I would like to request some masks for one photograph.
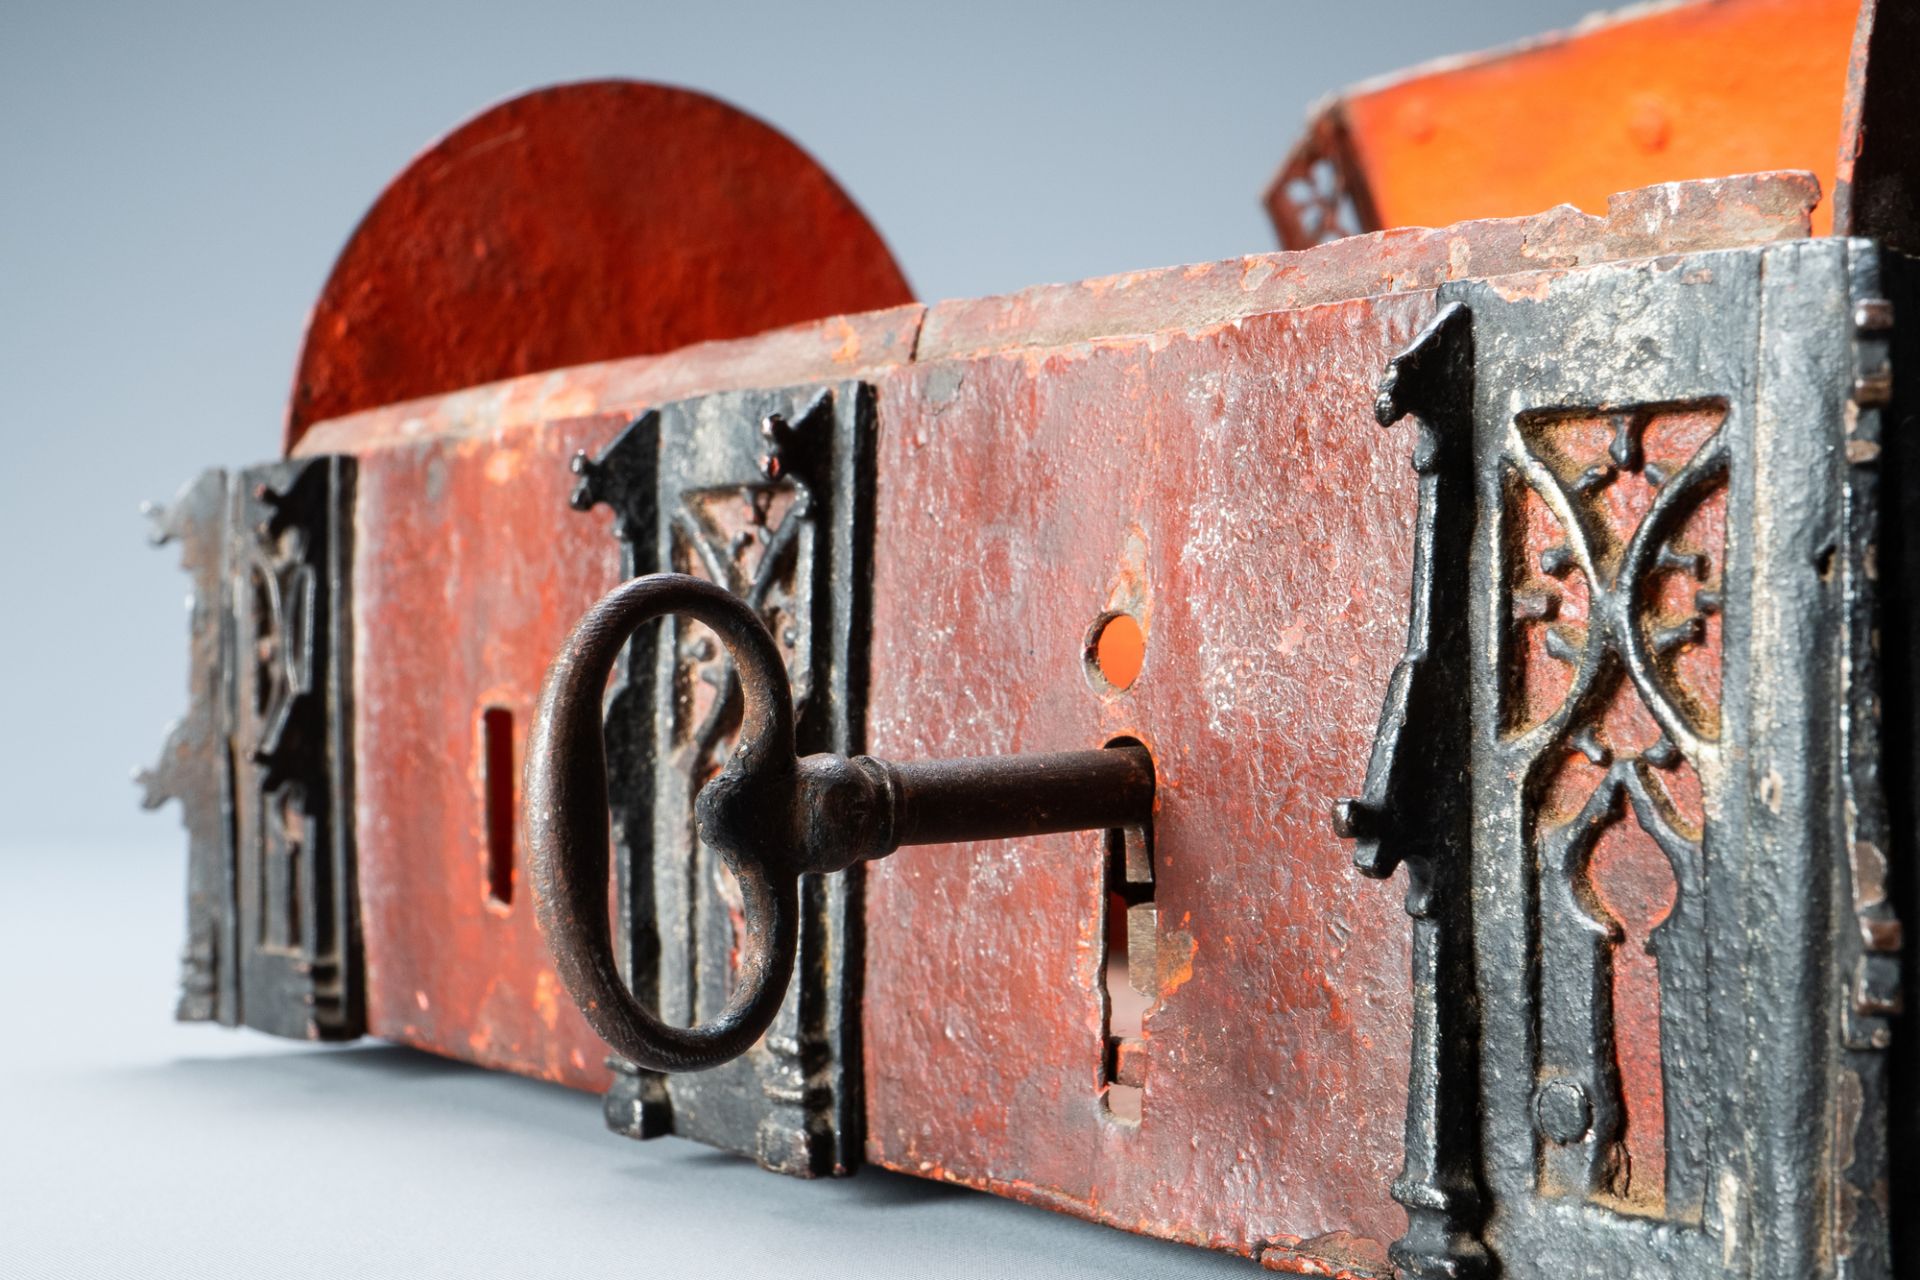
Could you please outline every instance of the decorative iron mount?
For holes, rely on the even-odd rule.
[[[1911,460],[1886,430],[1892,317],[1910,289],[1904,264],[1865,241],[1825,240],[1614,266],[1542,280],[1536,288],[1471,279],[1442,286],[1434,321],[1390,363],[1377,408],[1381,423],[1414,418],[1419,499],[1406,651],[1389,684],[1363,791],[1332,814],[1363,875],[1408,869],[1413,1015],[1403,1171],[1392,1187],[1409,1227],[1388,1252],[1398,1274],[1436,1280],[1503,1274],[1606,1276],[1896,1275],[1900,1175],[1886,1157],[1900,1143],[1899,935],[1885,850],[1905,845],[1894,811],[1912,723],[1911,691],[1877,667],[1880,653],[1911,653],[1911,527],[1882,514],[1882,468],[1910,477]],[[1606,342],[1593,340],[1595,316],[1615,318]]]
[[[1151,823],[1155,789],[1151,756],[1137,747],[895,764],[868,756],[796,755],[793,705],[786,667],[771,633],[748,604],[716,585],[681,574],[651,574],[627,581],[592,607],[572,632],[547,675],[531,737],[527,780],[530,862],[539,919],[563,981],[591,1025],[619,1053],[649,1071],[682,1072],[712,1068],[744,1054],[773,1023],[792,975],[797,941],[798,878],[883,858],[902,846],[1010,838],[1079,830],[1145,827]],[[670,614],[683,614],[709,626],[730,651],[740,678],[743,707],[739,743],[725,767],[699,792],[694,808],[701,836],[739,881],[747,926],[738,982],[724,1010],[710,1022],[686,1029],[666,1025],[636,999],[620,978],[608,915],[608,802],[601,704],[608,677],[623,646],[640,626]]]

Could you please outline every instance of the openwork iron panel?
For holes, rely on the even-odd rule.
[[[1830,240],[1613,265],[1525,282],[1468,282],[1442,287],[1438,319],[1389,369],[1380,417],[1415,416],[1422,490],[1412,635],[1390,695],[1364,795],[1337,813],[1368,875],[1408,865],[1417,1014],[1405,1171],[1395,1190],[1411,1222],[1393,1257],[1408,1273],[1627,1276],[1890,1274],[1887,1167],[1889,1018],[1898,1011],[1900,934],[1887,874],[1907,843],[1889,822],[1881,764],[1910,730],[1904,691],[1883,689],[1876,650],[1887,605],[1906,610],[1905,579],[1881,585],[1903,542],[1880,527],[1881,416],[1888,399],[1884,256],[1868,243]]]

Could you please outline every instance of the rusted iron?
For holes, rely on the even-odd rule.
[[[602,1038],[637,1067],[660,1072],[704,1070],[738,1057],[768,1030],[786,993],[797,946],[798,882],[802,875],[836,873],[907,846],[1147,825],[1153,813],[1153,768],[1141,747],[896,764],[866,756],[796,755],[793,701],[784,656],[754,607],[718,585],[682,574],[654,574],[630,580],[590,608],[563,646],[546,680],[529,750],[528,819],[539,918],[567,988]],[[635,998],[622,980],[609,925],[607,793],[601,698],[617,657],[637,628],[668,614],[682,614],[708,626],[729,649],[743,704],[737,743],[725,767],[701,788],[695,801],[701,838],[722,857],[741,890],[745,922],[737,982],[724,1010],[711,1021],[685,1030],[665,1024]]]
[[[148,808],[179,798],[190,837],[187,938],[178,1015],[184,1020],[213,1020],[303,1039],[352,1039],[366,1031],[352,817],[351,542],[355,467],[350,457],[312,457],[199,476],[168,511],[155,512],[161,540],[178,540],[194,582],[190,616],[194,653],[189,716],[171,731],[159,765],[143,775]]]
[[[1472,544],[1471,468],[1461,463],[1472,430],[1472,315],[1457,302],[1442,309],[1407,349],[1390,360],[1374,408],[1381,425],[1391,425],[1419,405],[1420,437],[1411,454],[1419,489],[1406,652],[1392,673],[1367,769],[1366,795],[1335,802],[1332,825],[1340,838],[1359,840],[1354,863],[1368,877],[1386,879],[1406,865],[1407,913],[1412,919],[1412,1016],[1404,1165],[1391,1190],[1408,1212],[1408,1231],[1391,1248],[1394,1265],[1413,1273],[1450,1269],[1464,1276],[1485,1272],[1492,1260],[1477,1235],[1486,1211],[1472,1134],[1478,1121],[1480,1018],[1475,1000],[1428,998],[1427,993],[1472,986],[1471,805],[1465,800],[1470,762],[1460,733],[1471,717],[1474,668],[1465,641],[1470,581],[1464,548]]]
[[[229,476],[214,468],[194,477],[167,506],[148,505],[155,545],[177,544],[183,569],[190,575],[188,697],[186,713],[170,727],[155,765],[136,774],[145,808],[153,809],[178,799],[187,838],[186,942],[181,960],[181,990],[175,1014],[182,1021],[217,1021],[232,1027],[239,1022],[231,877],[232,796],[228,760],[227,724],[232,635],[227,619],[227,536]]]
[[[598,454],[575,456],[574,509],[610,508],[626,576],[671,570],[698,575],[739,596],[766,619],[788,664],[800,752],[850,754],[863,749],[867,551],[871,535],[873,400],[865,383],[837,380],[824,384],[717,393],[649,408]],[[676,619],[626,649],[607,702],[605,731],[617,886],[616,940],[623,978],[638,1000],[677,1025],[698,1022],[725,1007],[739,981],[746,917],[738,883],[691,822],[695,795],[725,761],[739,728],[739,683],[725,648]],[[613,1057],[616,1084],[606,1103],[610,1125],[637,1139],[676,1134],[753,1156],[766,1167],[801,1176],[847,1172],[859,1159],[857,964],[839,940],[858,927],[860,879],[851,870],[799,885],[796,964],[806,976],[752,1050],[719,1068],[673,1078]]]

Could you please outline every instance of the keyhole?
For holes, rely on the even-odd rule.
[[[1130,613],[1112,612],[1099,617],[1089,631],[1085,654],[1088,670],[1097,687],[1102,685],[1113,690],[1127,690],[1138,678],[1144,665],[1145,635],[1139,623]]]
[[[1671,914],[1678,896],[1673,867],[1652,836],[1631,820],[1612,824],[1596,842],[1588,863],[1588,880],[1601,906],[1625,934],[1613,947],[1611,953],[1613,1036],[1625,1124],[1619,1145],[1624,1158],[1614,1173],[1614,1193],[1655,1214],[1663,1209],[1666,1160],[1665,1120],[1661,1038],[1661,998],[1658,961],[1647,945],[1653,931]]]
[[[514,891],[513,850],[516,821],[513,728],[513,713],[503,706],[485,707],[482,716],[482,787],[484,792],[487,890],[490,903],[503,909],[511,906]]]
[[[1158,941],[1152,850],[1149,833],[1139,828],[1105,831],[1105,1033],[1105,1101],[1108,1112],[1123,1123],[1138,1124],[1141,1118],[1147,1059],[1143,1020],[1157,993]],[[1122,738],[1108,746],[1140,746],[1135,739]]]

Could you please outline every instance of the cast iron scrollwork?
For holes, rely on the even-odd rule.
[[[1497,463],[1510,476],[1501,560],[1508,600],[1500,754],[1528,797],[1539,882],[1538,1053],[1534,1124],[1542,1140],[1540,1182],[1545,1193],[1586,1196],[1627,1211],[1687,1221],[1697,1218],[1704,1194],[1705,1108],[1699,1071],[1706,1060],[1705,802],[1719,790],[1717,628],[1721,527],[1712,503],[1728,477],[1721,403],[1571,408],[1523,414],[1506,428]],[[1566,690],[1554,701],[1555,665],[1565,668]]]
[[[1383,425],[1413,414],[1421,432],[1412,457],[1420,493],[1407,653],[1392,675],[1363,795],[1336,806],[1336,828],[1356,842],[1355,865],[1375,878],[1407,865],[1415,1006],[1405,1168],[1393,1191],[1409,1212],[1408,1234],[1392,1247],[1395,1264],[1414,1276],[1459,1276],[1489,1269],[1479,1175],[1481,1038],[1472,893],[1475,789],[1466,769],[1476,750],[1489,751],[1490,773],[1518,786],[1534,881],[1527,896],[1537,963],[1528,981],[1536,1037],[1530,1126],[1536,1135],[1538,1189],[1642,1216],[1697,1222],[1705,1189],[1706,1046],[1705,814],[1719,788],[1719,618],[1728,458],[1722,401],[1530,409],[1476,437],[1474,341],[1469,310],[1452,302],[1388,368],[1377,411]],[[1493,607],[1487,655],[1472,649],[1469,620],[1487,597]],[[1469,550],[1486,531],[1494,521],[1492,557],[1483,579]],[[1475,725],[1489,718],[1491,736],[1478,748]]]

